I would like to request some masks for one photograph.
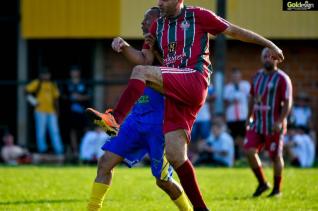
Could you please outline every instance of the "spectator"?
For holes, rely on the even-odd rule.
[[[51,75],[47,68],[40,72],[39,78],[32,81],[26,86],[26,91],[29,95],[28,99],[32,98],[30,94],[34,94],[33,100],[31,100],[32,104],[35,108],[35,119],[36,137],[38,152],[41,153],[45,153],[48,149],[46,141],[46,129],[48,128],[52,144],[55,154],[59,155],[63,154],[63,145],[61,139],[58,123],[57,117],[58,101],[59,95],[59,91],[55,83],[51,81]]]
[[[8,132],[5,132],[4,136],[2,138],[3,144],[4,144],[1,150],[1,156],[3,160],[6,164],[13,165],[31,163],[32,158],[31,157],[31,156],[26,149],[24,149],[21,147],[14,144],[14,138],[12,134]]]
[[[68,122],[69,132],[70,146],[73,157],[77,158],[78,153],[79,149],[78,146],[82,137],[87,126],[87,120],[85,114],[84,115],[85,108],[89,106],[89,102],[91,98],[90,92],[87,86],[81,78],[81,70],[76,66],[72,66],[70,72],[70,79],[66,85],[65,96],[67,103],[69,113],[68,118],[69,124]]]
[[[4,162],[9,165],[27,164],[31,164],[31,163],[35,164],[44,163],[49,163],[62,164],[64,160],[64,156],[62,155],[54,156],[56,155],[42,154],[35,154],[37,153],[32,154],[26,149],[22,147],[18,146],[14,144],[14,138],[12,134],[8,132],[6,132],[3,137],[2,139],[4,143],[4,145],[1,150],[1,156]]]
[[[288,135],[285,140],[285,151],[289,157],[292,166],[301,167],[312,167],[313,163],[314,163],[315,153],[315,148],[314,143],[312,139],[308,134],[304,133],[304,132],[303,128],[289,127],[288,130]]]
[[[206,141],[202,141],[199,148],[200,154],[200,158],[194,164],[209,163],[219,165],[221,166],[232,167],[234,163],[234,143],[232,137],[226,132],[225,128],[225,124],[221,121],[214,121],[213,123],[212,130],[212,134],[208,137]]]
[[[239,69],[233,67],[231,77],[231,81],[225,86],[224,93],[224,98],[226,105],[226,119],[227,125],[231,135],[234,140],[235,146],[235,159],[239,159],[241,157],[243,150],[243,144],[245,136],[245,132],[246,130],[245,126],[248,110],[248,99],[250,88],[249,82],[241,79],[241,73]]]
[[[97,127],[93,130],[87,131],[84,136],[81,143],[80,152],[80,159],[85,162],[90,163],[97,163],[98,158],[102,156],[104,152],[101,148],[105,143],[109,137],[101,128]]]
[[[296,97],[294,106],[293,106],[290,117],[290,123],[296,126],[296,127],[300,127],[304,128],[305,132],[308,133],[309,133],[311,128],[312,122],[311,123],[312,117],[312,111],[309,105],[310,100],[308,94],[304,92],[300,92]]]

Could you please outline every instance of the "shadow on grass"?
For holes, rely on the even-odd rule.
[[[54,203],[65,203],[82,202],[86,202],[86,199],[58,199],[54,200],[50,199],[41,199],[39,200],[35,200],[13,201],[0,201],[0,206],[3,205],[12,205],[29,204],[37,204]]]

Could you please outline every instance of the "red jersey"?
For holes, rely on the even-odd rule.
[[[282,108],[282,102],[292,99],[292,86],[291,81],[288,75],[281,70],[277,70],[271,74],[266,74],[262,68],[254,77],[252,82],[252,86],[250,92],[252,98],[254,98],[253,117],[253,121],[251,127],[251,129],[260,134],[271,134],[273,124],[277,121],[280,116]]]
[[[212,11],[197,7],[190,7],[184,6],[180,14],[176,17],[171,18],[161,17],[154,22],[151,28],[150,33],[157,39],[157,47],[163,58],[163,66],[178,68],[189,68],[197,70],[206,77],[208,77],[212,71],[211,63],[209,57],[209,38],[208,34],[216,35],[224,31],[228,27],[228,23],[223,19],[214,14]],[[150,47],[146,44],[144,44],[144,48],[148,49]]]

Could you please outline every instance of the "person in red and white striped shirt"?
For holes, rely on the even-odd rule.
[[[253,78],[250,93],[251,97],[250,98],[246,137],[246,141],[244,146],[249,163],[259,183],[257,188],[253,195],[255,197],[259,196],[264,192],[270,188],[269,183],[267,182],[263,172],[262,165],[258,154],[261,149],[265,148],[268,152],[273,162],[274,176],[274,188],[269,196],[281,196],[281,183],[284,164],[282,153],[283,143],[283,136],[286,131],[287,121],[287,117],[291,109],[292,103],[292,88],[291,81],[288,75],[277,67],[278,61],[272,57],[271,51],[267,48],[264,48],[261,55],[261,59],[264,67],[258,71]],[[251,123],[248,121],[252,119]]]
[[[166,156],[168,160],[174,168],[187,195],[195,210],[208,210],[198,186],[194,169],[187,156],[187,146],[190,141],[190,134],[193,124],[198,112],[205,100],[210,77],[212,70],[212,66],[210,61],[209,42],[209,34],[213,35],[224,34],[240,40],[246,42],[254,43],[271,49],[273,56],[282,61],[284,57],[281,49],[277,47],[274,43],[255,33],[232,24],[218,16],[210,10],[198,7],[189,7],[184,5],[184,0],[157,0],[160,9],[161,17],[156,20],[151,28],[150,33],[146,38],[144,47],[142,52],[130,51],[126,42],[112,43],[112,47],[118,52],[122,52],[128,58],[136,64],[142,64],[134,67],[127,87],[121,96],[117,105],[113,111],[107,110],[103,116],[96,119],[106,125],[110,133],[117,133],[119,127],[135,103],[143,93],[146,86],[150,86],[165,95],[164,118],[164,127]],[[157,48],[163,59],[163,67],[151,66],[155,55],[151,52],[153,47]]]

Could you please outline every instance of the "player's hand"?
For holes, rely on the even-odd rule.
[[[282,50],[276,46],[274,48],[270,48],[271,54],[272,54],[272,58],[278,61],[278,62],[282,62],[284,60],[284,56]]]
[[[282,127],[282,123],[278,122],[276,122],[273,124],[272,131],[275,133],[279,133],[281,131]]]
[[[149,45],[151,49],[154,47],[156,40],[154,36],[149,33],[148,33],[144,35],[145,41],[145,43]]]
[[[114,51],[116,51],[118,53],[122,52],[124,47],[128,47],[129,45],[125,40],[120,37],[115,37],[117,38],[114,38],[112,43],[111,45]]]

